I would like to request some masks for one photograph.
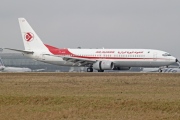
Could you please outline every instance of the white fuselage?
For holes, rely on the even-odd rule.
[[[56,54],[50,52],[48,53],[43,53],[39,51],[34,51],[34,54],[23,54],[26,56],[34,59],[40,61],[52,64],[63,66],[80,66],[77,64],[72,63],[74,62],[68,61],[70,62],[65,61],[60,57],[63,56],[67,56],[77,58],[81,58],[93,60],[102,61],[112,61],[115,65],[117,67],[155,67],[166,66],[176,62],[176,58],[163,51],[158,50],[146,49],[67,49],[70,53],[65,54],[58,50]],[[49,55],[44,55],[47,54],[51,54],[52,56]],[[58,54],[59,56],[58,58],[57,56]],[[55,56],[52,55],[57,55]]]

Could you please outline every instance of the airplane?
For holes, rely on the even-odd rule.
[[[46,70],[47,69],[35,69],[33,70],[29,68],[15,67],[8,67],[4,66],[4,64],[1,58],[0,59],[0,72],[42,72]]]
[[[106,48],[100,49],[82,49],[84,48],[79,49],[59,48],[46,44],[44,44],[29,24],[25,18],[18,18],[21,32],[25,50],[14,49],[10,48],[4,48],[6,49],[15,51],[23,53],[23,55],[28,57],[39,61],[56,65],[65,66],[72,66],[87,67],[87,72],[93,72],[94,69],[98,71],[99,72],[104,72],[104,70],[128,70],[132,67],[156,67],[167,66],[172,64],[179,61],[179,60],[172,56],[167,52],[159,50],[149,49],[104,49]]]
[[[31,72],[31,69],[30,68],[26,68],[14,67],[5,67],[1,58],[0,59],[0,72]]]

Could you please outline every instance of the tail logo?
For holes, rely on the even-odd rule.
[[[26,35],[24,36],[26,41],[30,42],[31,41],[33,40],[34,36],[32,33],[28,32],[24,34]]]

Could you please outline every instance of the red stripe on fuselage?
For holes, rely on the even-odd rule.
[[[120,57],[105,57],[101,56],[103,57],[96,56],[98,57],[92,56],[82,56],[76,55],[72,53],[66,48],[62,49],[58,48],[45,44],[44,44],[49,50],[52,54],[57,55],[67,56],[71,56],[77,58],[81,58],[92,59],[96,59],[94,60],[99,59],[109,59],[113,60],[111,59],[118,60],[161,60],[159,59],[163,60],[167,60],[164,58],[132,58],[122,57],[124,58]]]
[[[57,55],[72,55],[72,53],[68,51],[70,50],[66,49],[60,49],[46,44],[45,45],[49,50],[52,54]]]

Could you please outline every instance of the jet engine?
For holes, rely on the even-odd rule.
[[[114,67],[114,63],[110,61],[97,61],[97,62],[93,64],[93,68],[97,70],[112,70]]]

